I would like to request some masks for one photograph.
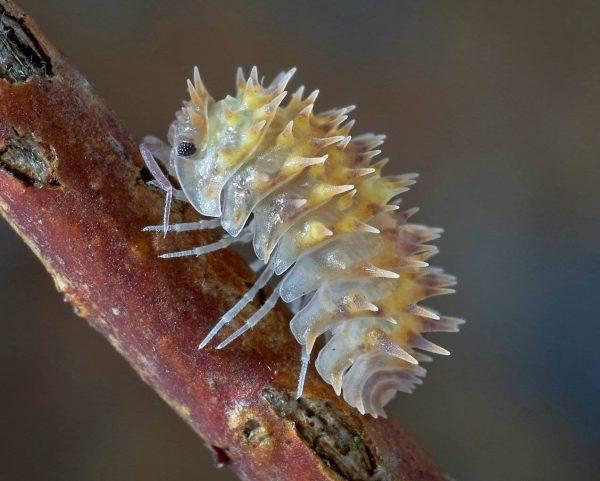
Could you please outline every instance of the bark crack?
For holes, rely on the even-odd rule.
[[[32,76],[39,75],[47,77],[52,76],[52,65],[49,56],[44,52],[36,38],[26,25],[24,15],[17,18],[8,14],[4,7],[0,5],[0,76],[12,83],[22,83]]]
[[[25,135],[8,138],[4,143],[3,147],[0,151],[0,168],[6,171],[27,185],[39,187],[47,186],[50,187],[60,187],[60,183],[56,175],[55,170],[58,160],[56,153],[53,147],[42,142],[38,142],[33,135],[30,133]]]
[[[344,413],[338,410],[328,402],[317,401],[306,398],[297,399],[293,396],[281,393],[272,388],[262,390],[262,395],[276,414],[281,417],[292,422],[298,434],[307,445],[312,450],[334,471],[344,479],[350,481],[388,481],[390,477],[384,468],[377,461],[373,451],[360,434],[360,427],[354,425],[355,421]]]

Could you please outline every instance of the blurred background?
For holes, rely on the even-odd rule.
[[[468,321],[461,334],[434,336],[453,356],[434,360],[425,383],[411,396],[398,396],[390,410],[442,468],[459,481],[554,480],[600,480],[600,310],[598,306],[600,275],[600,4],[595,1],[534,1],[524,2],[306,1],[20,0],[50,38],[97,87],[138,138],[149,132],[163,136],[185,93],[185,81],[196,63],[211,93],[218,99],[233,91],[235,67],[256,65],[267,78],[295,64],[299,69],[291,87],[320,88],[319,108],[357,104],[355,133],[372,131],[389,135],[383,153],[392,159],[387,173],[421,172],[420,182],[404,197],[404,206],[421,206],[416,221],[446,228],[435,262],[459,277],[458,293],[429,304]],[[0,478],[26,480],[234,480],[228,469],[218,470],[200,440],[134,373],[119,355],[64,303],[43,267],[3,221],[0,225],[0,295],[4,316],[0,358],[2,393],[0,397]]]

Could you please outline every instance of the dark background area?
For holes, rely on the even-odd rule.
[[[421,172],[420,182],[404,197],[404,206],[421,206],[416,221],[446,228],[435,262],[459,278],[458,293],[429,304],[468,321],[460,334],[434,336],[453,356],[436,358],[423,385],[412,396],[398,396],[389,409],[444,469],[459,481],[554,480],[594,480],[600,477],[600,354],[599,341],[600,225],[600,7],[597,1],[330,2],[110,0],[20,0],[50,38],[96,86],[139,139],[148,132],[163,136],[185,93],[185,81],[196,63],[216,99],[233,92],[235,67],[256,65],[267,78],[295,64],[299,69],[292,85],[320,89],[319,109],[357,104],[355,134],[371,131],[389,135],[383,153],[391,158],[387,173]],[[200,440],[136,375],[111,347],[64,303],[40,263],[5,223],[0,223],[0,299],[3,315],[0,349],[0,478],[8,480],[233,480],[230,470],[217,470]]]

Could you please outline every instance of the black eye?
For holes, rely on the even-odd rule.
[[[190,142],[185,141],[181,141],[177,147],[177,154],[180,156],[187,157],[192,155],[196,152],[196,148],[194,144]]]

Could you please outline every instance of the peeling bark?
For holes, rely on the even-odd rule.
[[[56,178],[54,171],[57,160],[56,154],[53,148],[37,141],[31,133],[24,135],[20,135],[16,131],[14,137],[7,137],[4,141],[4,146],[0,153],[0,168],[7,171],[26,184],[38,186],[56,187],[60,186],[60,182]]]
[[[2,34],[0,38],[0,77],[6,79],[12,83],[22,83],[32,76],[37,75],[51,76],[52,72],[51,64],[48,57],[44,52],[37,39],[28,28],[24,15],[19,12],[16,17],[10,13],[14,10],[0,5],[0,26]]]
[[[78,314],[108,339],[147,383],[189,423],[213,450],[219,463],[230,465],[241,478],[260,481],[331,480],[443,480],[437,468],[394,421],[362,416],[339,399],[312,369],[309,374],[303,398],[296,401],[293,395],[299,368],[300,349],[288,330],[289,313],[280,305],[261,324],[228,349],[196,351],[197,344],[225,310],[242,295],[253,274],[236,254],[226,249],[197,259],[160,260],[156,255],[167,250],[183,249],[215,240],[210,232],[184,233],[162,239],[162,235],[142,233],[140,229],[161,219],[162,195],[144,184],[148,177],[134,140],[89,84],[43,36],[36,25],[10,0],[0,1],[0,212],[42,261]],[[172,218],[175,223],[196,218],[189,206],[175,204]],[[255,310],[260,301],[256,301],[246,312]]]

